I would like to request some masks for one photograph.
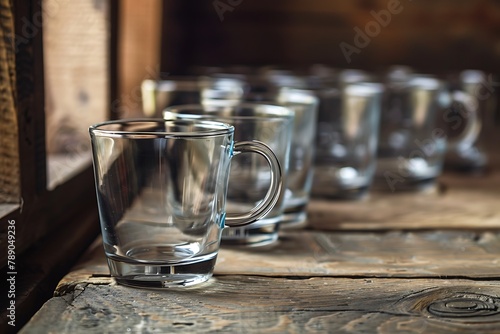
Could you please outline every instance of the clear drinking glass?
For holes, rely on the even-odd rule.
[[[201,91],[198,77],[185,76],[161,80],[146,79],[141,84],[142,104],[144,115],[150,117],[161,117],[161,114],[164,108],[173,104],[185,104],[200,103],[201,97]]]
[[[168,107],[164,112],[164,118],[171,118],[190,119],[194,118],[215,120],[231,124],[235,129],[235,140],[240,141],[257,140],[265,143],[272,149],[281,165],[285,176],[284,185],[286,182],[289,163],[289,154],[294,115],[293,111],[283,107],[270,105],[245,103],[236,105],[229,103],[225,107],[219,103],[211,104],[207,103],[203,105],[187,105]],[[233,181],[229,185],[227,199],[227,212],[245,212],[258,203],[269,186],[270,177],[268,165],[259,156],[247,154],[235,157],[231,164],[231,174]],[[274,208],[264,217],[255,223],[239,228],[224,229],[222,233],[222,245],[227,246],[236,246],[255,247],[268,246],[275,243],[278,239],[280,224],[283,218],[284,202],[284,192],[282,192]]]
[[[227,101],[240,102],[246,88],[245,82],[237,78],[194,76],[182,76],[161,80],[155,80],[149,79],[142,82],[141,88],[143,112],[147,117],[161,117],[162,113],[165,108],[173,105],[194,104],[199,104],[205,101],[224,101],[225,104]]]
[[[495,96],[494,92],[497,86],[492,75],[478,70],[463,70],[455,80],[450,80],[450,91],[461,97],[462,103],[453,105],[446,109],[442,115],[441,120],[441,124],[446,132],[448,143],[445,159],[445,167],[452,169],[463,171],[476,171],[485,167],[488,162],[488,156],[486,152],[485,146],[487,139],[488,127],[495,121],[493,116],[496,105]],[[465,109],[463,105],[468,105],[470,109]]]
[[[292,228],[301,228],[307,226],[307,207],[310,197],[314,172],[315,140],[315,136],[317,123],[318,99],[312,91],[294,88],[282,87],[275,99],[277,103],[293,110],[295,114],[290,151],[290,162],[287,174],[284,215],[281,228],[285,229]]]
[[[315,148],[314,143],[318,105],[318,100],[313,91],[303,88],[307,85],[307,80],[295,74],[291,71],[268,68],[262,68],[254,75],[246,74],[239,78],[245,82],[245,88],[242,100],[249,103],[276,104],[291,109],[295,114],[291,141],[289,165],[287,176],[287,186],[284,203],[284,215],[279,229],[295,229],[305,227],[307,223],[307,207],[310,197],[314,165],[313,163]]]
[[[323,88],[316,91],[320,104],[316,140],[316,150],[314,180],[312,190],[312,197],[338,199],[357,199],[366,194],[372,182],[376,167],[376,156],[383,85],[374,83],[347,83],[337,88]]]
[[[137,287],[160,288],[192,285],[206,281],[211,277],[219,248],[222,229],[227,226],[236,227],[251,224],[266,216],[280,199],[283,183],[280,163],[270,148],[259,141],[234,141],[234,127],[228,124],[213,121],[148,119],[150,120],[124,120],[101,123],[90,127],[97,197],[104,248],[111,274],[118,283]],[[245,153],[259,153],[247,155],[262,157],[271,170],[267,174],[268,182],[261,193],[262,197],[255,204],[235,213],[226,213],[226,202],[232,157]],[[239,179],[232,176],[232,183],[240,183]]]
[[[446,146],[446,132],[437,122],[439,113],[453,102],[460,103],[466,108],[462,94],[448,94],[441,81],[431,76],[412,74],[395,80],[389,81],[386,86],[386,91],[381,119],[381,124],[378,148],[378,159],[376,177],[377,188],[381,190],[389,190],[393,192],[400,190],[425,190],[433,187],[442,171]]]

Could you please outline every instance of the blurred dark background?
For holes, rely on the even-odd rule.
[[[161,62],[162,72],[183,74],[193,65],[208,66],[233,64],[260,65],[274,64],[300,68],[317,62],[337,67],[359,68],[373,70],[395,64],[411,65],[420,71],[438,73],[467,68],[475,68],[498,73],[500,50],[500,0],[355,0],[351,1],[303,0],[231,0],[199,1],[188,0],[184,1],[163,1],[163,10]],[[349,64],[341,48],[343,42],[356,48]],[[355,38],[359,29],[366,34],[365,38],[359,38],[356,45]]]
[[[202,1],[190,0],[178,1],[152,0],[145,2],[121,0],[113,2],[112,13],[117,32],[117,96],[131,95],[137,90],[143,80],[149,78],[164,78],[175,75],[200,74],[209,67],[240,66],[273,66],[289,69],[307,70],[313,64],[323,64],[335,68],[352,68],[370,71],[382,71],[393,65],[411,66],[416,72],[436,74],[445,77],[465,69],[477,69],[493,74],[497,79],[500,68],[500,0],[355,0],[349,1],[329,0],[218,0]],[[126,99],[121,99],[125,109],[135,109],[140,106],[139,102],[127,105]],[[499,95],[500,89],[495,89],[495,95]]]

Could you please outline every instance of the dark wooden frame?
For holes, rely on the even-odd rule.
[[[15,47],[15,64],[10,64],[15,70],[15,87],[11,87],[15,97],[15,106],[8,112],[16,114],[17,122],[18,152],[12,152],[14,156],[19,155],[20,197],[17,209],[0,218],[2,222],[0,226],[0,244],[7,245],[7,233],[9,222],[15,222],[16,319],[16,331],[20,329],[52,294],[58,282],[99,233],[97,207],[92,169],[90,166],[66,182],[51,190],[47,190],[45,130],[43,48],[42,9],[40,0],[30,0],[16,1],[7,1],[11,8],[1,7],[1,12],[11,11],[14,21],[12,38],[6,38],[4,42],[11,42]],[[109,62],[110,92],[108,104],[116,98],[116,46],[117,40],[118,0],[109,0],[110,26],[110,58]],[[2,306],[0,326],[7,330],[14,329],[3,325],[6,318],[7,298],[2,298],[0,304]],[[7,266],[7,251],[6,247],[0,252],[1,266],[6,274],[9,270]]]

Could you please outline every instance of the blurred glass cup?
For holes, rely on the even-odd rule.
[[[284,186],[287,183],[289,163],[290,145],[294,121],[294,111],[281,106],[249,103],[235,104],[229,101],[225,106],[220,100],[213,103],[207,101],[202,105],[187,105],[173,106],[165,109],[163,114],[164,118],[189,119],[197,118],[221,121],[233,125],[235,129],[235,140],[240,141],[257,140],[266,144],[271,148],[281,164],[284,178]],[[231,213],[236,212],[246,212],[258,203],[269,186],[270,176],[268,164],[260,156],[248,154],[235,156],[231,163],[231,177],[233,181],[229,185],[227,197],[227,211]],[[222,233],[222,245],[232,246],[259,247],[273,245],[278,239],[279,229],[284,216],[285,194],[284,188],[272,211],[256,223],[239,228],[225,229]]]
[[[296,74],[291,70],[276,69],[272,67],[264,67],[257,70],[255,74],[244,74],[239,78],[244,78],[246,88],[242,99],[246,102],[270,104],[277,104],[291,109],[295,114],[290,151],[290,161],[286,179],[285,212],[279,229],[302,228],[307,225],[307,207],[310,197],[314,167],[314,161],[315,147],[314,143],[318,105],[318,100],[312,90],[304,89],[307,85],[307,79]],[[213,74],[214,77],[223,77],[228,74]]]
[[[213,102],[218,101],[225,103],[229,101],[236,103],[241,100],[245,90],[245,85],[244,81],[234,78],[221,77],[221,78],[201,76],[185,76],[183,77],[172,77],[171,79],[159,80],[144,80],[141,85],[142,103],[144,115],[148,117],[161,117],[162,112],[166,107],[174,105],[193,104],[199,104],[206,100]]]
[[[493,115],[496,103],[494,93],[496,85],[491,74],[489,75],[484,72],[477,70],[465,70],[460,72],[458,78],[450,80],[450,90],[459,95],[461,91],[469,95],[462,97],[465,103],[457,104],[453,104],[445,110],[442,116],[441,124],[445,128],[448,141],[448,145],[445,160],[445,167],[463,171],[473,171],[481,169],[487,165],[488,159],[485,149],[486,139],[487,127],[493,123]],[[464,108],[464,104],[468,102],[470,112]]]
[[[439,126],[438,119],[440,112],[453,103],[458,103],[467,109],[469,113],[474,113],[468,103],[468,95],[462,92],[448,93],[442,81],[430,75],[409,74],[405,76],[389,78],[386,84],[386,93],[384,97],[379,136],[376,181],[377,189],[394,191],[415,190],[428,190],[435,186],[437,177],[441,174],[443,166],[446,147],[446,131]]]
[[[164,108],[171,105],[182,104],[191,104],[200,103],[201,97],[201,91],[199,85],[199,79],[196,77],[189,77],[179,77],[166,80],[158,80],[148,79],[143,81],[141,87],[143,112],[146,117],[161,117],[161,114]]]
[[[382,84],[362,82],[352,83],[346,83],[337,88],[323,88],[316,91],[319,101],[318,126],[316,138],[316,150],[314,180],[312,188],[312,196],[320,198],[345,199],[359,199],[366,193],[372,182],[376,167],[376,154],[383,88]]]
[[[301,228],[307,226],[307,206],[310,200],[314,168],[315,146],[314,142],[316,133],[318,106],[319,101],[312,91],[294,88],[282,87],[275,98],[277,103],[294,111],[295,115],[290,150],[290,162],[288,171],[286,177],[286,190],[284,216],[282,222],[282,229],[295,228]]]

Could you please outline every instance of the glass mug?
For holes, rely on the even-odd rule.
[[[284,214],[280,224],[280,229],[298,229],[306,227],[308,223],[307,208],[310,198],[314,168],[314,140],[316,128],[316,121],[319,102],[313,91],[304,88],[306,84],[306,79],[295,75],[292,71],[285,71],[269,68],[261,68],[258,74],[250,75],[244,75],[238,79],[244,82],[244,93],[241,99],[244,103],[254,103],[278,105],[290,109],[295,113],[291,139],[288,170],[286,174],[286,188],[284,202]],[[214,104],[214,100],[202,102]]]
[[[232,101],[235,103],[241,100],[246,86],[243,81],[236,78],[221,78],[183,76],[173,77],[163,80],[156,80],[148,79],[143,81],[141,85],[142,103],[143,114],[148,117],[162,117],[161,114],[166,107],[174,105],[193,104],[199,104],[205,101],[228,103],[226,101]]]
[[[497,84],[493,80],[493,75],[477,70],[465,70],[461,72],[456,80],[450,80],[450,91],[455,95],[461,97],[461,103],[457,103],[453,104],[443,112],[441,123],[446,132],[448,141],[447,151],[445,159],[445,168],[453,169],[462,171],[473,172],[483,169],[488,164],[488,157],[484,146],[488,142],[487,133],[492,130],[488,128],[494,121],[493,117],[495,106],[495,99],[493,94]]]
[[[314,171],[315,145],[314,145],[317,122],[317,117],[319,100],[311,90],[282,87],[275,98],[277,103],[294,111],[295,115],[290,150],[290,160],[288,174],[287,172],[284,218],[282,224],[282,229],[296,229],[306,227],[308,223],[307,210],[311,194]]]
[[[391,191],[402,190],[426,189],[434,185],[436,178],[441,174],[446,144],[445,134],[436,132],[436,121],[440,106],[439,97],[443,90],[442,84],[439,80],[429,76],[416,76],[387,82],[387,88],[384,100],[378,148],[378,160],[376,184],[382,190],[386,189]]]
[[[111,274],[119,284],[149,288],[163,288],[194,285],[208,280],[212,275],[220,244],[222,230],[226,226],[235,227],[250,224],[260,219],[270,212],[278,200],[283,184],[281,166],[275,155],[267,145],[256,141],[234,142],[234,126],[219,122],[195,120],[144,119],[111,121],[94,125],[89,128],[92,146],[96,190],[104,248]],[[262,201],[249,211],[236,214],[226,213],[226,198],[228,189],[231,160],[235,155],[246,152],[256,153],[264,158],[270,166],[270,185]]]
[[[294,119],[294,112],[287,108],[280,106],[256,103],[249,103],[233,104],[228,100],[226,107],[218,101],[214,104],[172,106],[164,110],[164,118],[197,119],[207,119],[232,124],[235,128],[235,138],[238,142],[253,139],[266,143],[273,151],[280,162],[285,179],[286,185],[288,177],[289,155]],[[226,200],[228,212],[242,212],[246,211],[260,201],[268,186],[269,180],[268,166],[258,155],[239,155],[231,162],[231,174],[235,182],[230,183]],[[226,229],[223,230],[221,244],[225,246],[259,247],[273,245],[278,239],[279,230],[283,219],[285,199],[283,192],[275,206],[265,217],[254,223],[242,227]]]
[[[439,124],[439,116],[445,108],[453,104],[458,104],[467,110],[467,114],[476,114],[468,102],[469,96],[462,92],[447,93],[442,81],[432,76],[417,74],[411,74],[389,81],[386,85],[386,90],[381,117],[376,178],[376,182],[378,190],[403,191],[426,190],[434,188],[437,178],[442,172],[448,137],[446,132]]]
[[[377,158],[377,146],[383,85],[375,83],[358,83],[346,84],[339,88],[328,88],[318,89],[316,93],[320,101],[316,139],[316,153],[314,180],[312,190],[312,196],[318,198],[341,199],[356,199],[363,198],[367,193],[373,179],[376,168]]]

